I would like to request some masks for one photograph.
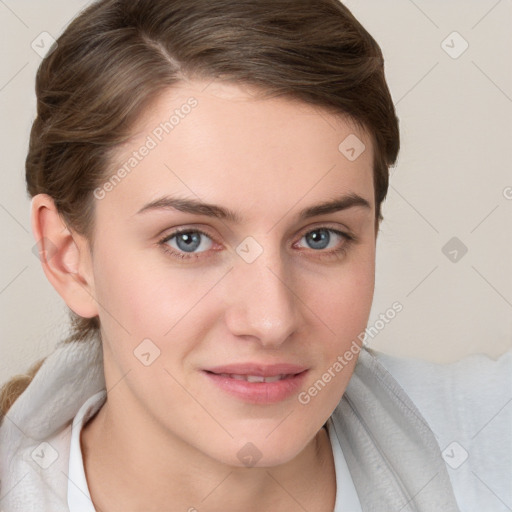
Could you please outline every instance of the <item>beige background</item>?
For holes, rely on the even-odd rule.
[[[512,68],[510,53],[512,46],[512,0],[477,0],[346,0],[346,4],[380,44],[386,59],[386,72],[401,123],[402,147],[397,167],[392,169],[388,197],[383,210],[385,219],[378,240],[376,290],[369,326],[374,326],[378,333],[369,339],[371,347],[394,354],[448,362],[470,353],[483,352],[495,357],[512,347]],[[1,66],[0,70],[1,152],[0,228],[3,236],[0,275],[0,382],[28,367],[34,360],[49,353],[67,330],[67,307],[48,283],[32,250],[35,242],[30,231],[29,216],[30,203],[24,187],[24,163],[30,126],[35,115],[34,78],[40,58],[30,45],[44,31],[57,37],[69,21],[87,2],[76,0],[0,0]],[[376,322],[398,300],[404,307],[389,323]],[[443,248],[453,236],[458,246]],[[461,258],[460,243],[468,249]],[[457,57],[467,41],[468,49]]]

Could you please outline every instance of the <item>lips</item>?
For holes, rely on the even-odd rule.
[[[303,366],[288,363],[267,365],[248,363],[220,366],[207,369],[202,372],[212,384],[230,395],[249,403],[258,404],[270,404],[282,401],[299,390],[309,369]]]

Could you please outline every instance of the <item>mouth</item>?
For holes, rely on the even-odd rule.
[[[218,374],[211,372],[207,372],[221,377],[230,378],[235,380],[244,381],[252,383],[257,383],[266,382],[264,383],[276,382],[284,379],[288,379],[293,377],[297,374],[283,374],[272,376],[265,377],[261,375],[254,375],[234,374],[222,373]]]
[[[258,404],[271,404],[283,401],[298,391],[304,381],[305,377],[309,370],[307,368],[295,365],[276,365],[270,366],[244,365],[232,366],[226,367],[219,367],[201,371],[210,383],[230,396],[247,403]]]

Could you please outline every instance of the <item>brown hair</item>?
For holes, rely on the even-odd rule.
[[[264,97],[288,96],[347,117],[371,135],[374,149],[374,175],[376,223],[382,221],[381,204],[387,195],[389,167],[395,164],[399,149],[399,129],[392,99],[385,80],[383,56],[378,44],[339,0],[100,0],[83,11],[67,28],[57,41],[57,46],[41,63],[36,76],[37,116],[32,127],[26,165],[27,190],[31,197],[40,193],[50,194],[66,225],[92,241],[94,222],[94,190],[105,181],[113,151],[130,137],[130,130],[144,109],[161,92],[186,78],[225,81],[256,86]],[[0,390],[0,419],[29,384],[44,359],[31,368],[27,375],[16,376]],[[99,330],[99,318],[81,318],[71,311],[72,332],[64,342],[83,341]]]

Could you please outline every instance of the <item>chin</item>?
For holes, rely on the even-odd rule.
[[[215,459],[227,465],[239,468],[268,468],[277,466],[288,463],[296,457],[305,449],[309,442],[308,438],[301,439],[297,437],[296,432],[287,432],[283,430],[279,436],[276,431],[270,434],[265,430],[265,434],[257,433],[253,436],[236,436],[229,445],[219,453],[213,454]]]

